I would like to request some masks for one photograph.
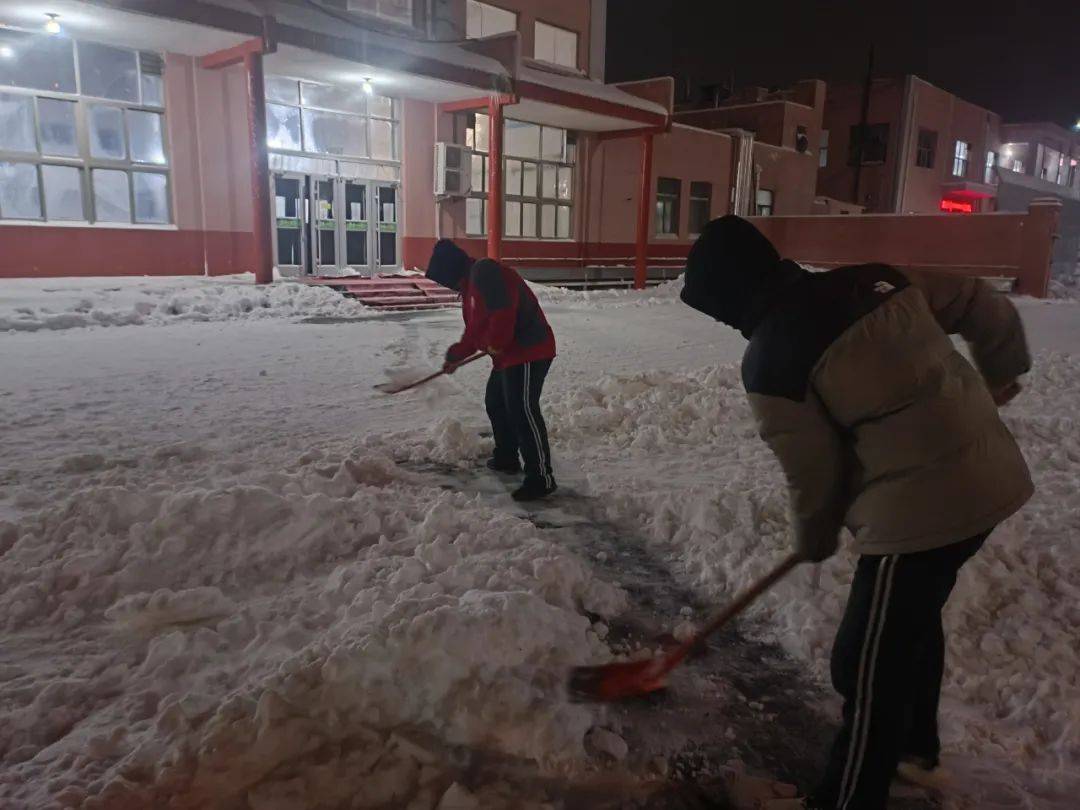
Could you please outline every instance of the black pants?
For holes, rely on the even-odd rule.
[[[844,698],[843,723],[832,748],[824,779],[812,798],[819,807],[840,810],[880,810],[886,807],[890,782],[900,758],[912,755],[936,764],[940,751],[937,720],[945,651],[941,612],[954,586],[959,569],[982,545],[990,531],[958,543],[921,553],[860,557],[832,654],[831,669],[833,685]]]
[[[549,444],[545,423],[540,410],[539,402],[544,382],[553,360],[548,359],[512,366],[500,371],[492,371],[487,386],[485,404],[492,426],[495,443],[494,457],[501,462],[517,462],[519,451],[524,463],[525,483],[554,485]]]

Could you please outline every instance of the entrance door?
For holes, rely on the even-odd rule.
[[[369,226],[369,213],[370,207],[368,183],[348,180],[343,180],[341,194],[344,201],[344,217],[343,250],[344,264],[354,271],[367,276],[372,275],[371,263],[373,252],[371,248],[371,230]]]
[[[398,188],[393,185],[376,185],[374,193],[377,224],[377,264],[380,271],[398,267],[399,263],[398,236]]]
[[[275,175],[272,180],[275,210],[275,237],[274,241],[275,263],[285,275],[301,275],[307,273],[307,238],[306,233],[307,207],[307,178],[301,175]]]
[[[336,179],[312,177],[311,181],[315,216],[312,223],[313,269],[315,275],[338,275],[340,266],[340,252],[338,248],[338,237],[339,225],[337,183]]]

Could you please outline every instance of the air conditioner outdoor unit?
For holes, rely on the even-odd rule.
[[[434,192],[436,196],[463,196],[471,190],[471,170],[469,154],[463,147],[453,144],[442,142],[437,142],[435,148]]]

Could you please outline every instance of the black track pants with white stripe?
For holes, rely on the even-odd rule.
[[[913,756],[936,763],[940,751],[937,718],[945,648],[941,613],[955,584],[959,569],[981,546],[990,532],[931,551],[910,554],[860,557],[844,614],[833,648],[831,666],[833,685],[844,698],[842,726],[832,748],[823,781],[812,797],[815,806],[838,810],[879,810],[886,807],[890,782],[901,757]]]
[[[492,371],[487,387],[485,404],[492,426],[495,443],[494,457],[501,462],[517,461],[519,450],[523,461],[526,482],[554,485],[548,436],[539,403],[545,379],[553,361],[549,359],[514,365],[500,371]]]

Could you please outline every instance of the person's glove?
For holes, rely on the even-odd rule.
[[[464,348],[460,342],[450,346],[446,352],[443,369],[444,373],[451,374],[455,371],[459,364],[468,357],[468,352]]]

